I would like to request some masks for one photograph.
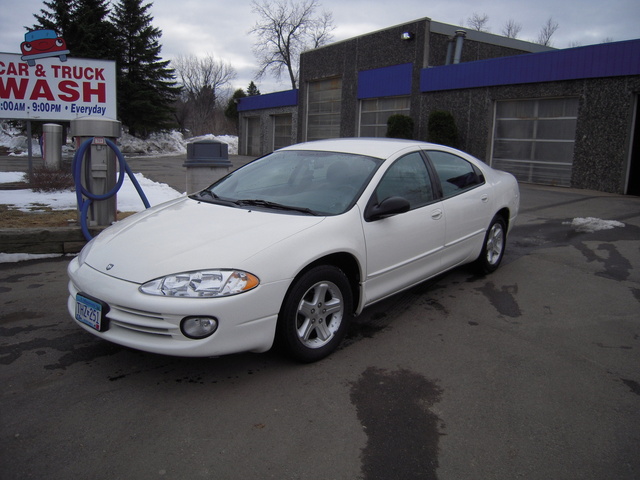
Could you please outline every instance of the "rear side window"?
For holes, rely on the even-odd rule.
[[[458,156],[446,152],[432,151],[428,151],[427,154],[435,169],[441,184],[444,198],[450,197],[484,183],[484,178],[481,171],[469,162]]]

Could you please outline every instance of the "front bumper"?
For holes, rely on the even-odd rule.
[[[263,352],[271,348],[274,338],[278,314],[289,283],[284,281],[260,285],[251,291],[234,296],[208,299],[194,298],[156,297],[138,292],[139,285],[103,274],[85,264],[80,266],[77,257],[69,265],[68,272],[70,280],[69,287],[68,310],[75,322],[76,295],[80,290],[109,304],[108,318],[109,330],[99,332],[78,321],[76,323],[89,332],[106,340],[135,349],[161,354],[190,357],[208,357],[249,351]],[[187,338],[180,332],[180,322],[186,316],[206,316],[216,317],[220,325],[215,333],[208,338],[196,340]]]

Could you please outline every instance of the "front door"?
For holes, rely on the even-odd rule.
[[[372,201],[379,203],[389,197],[398,196],[409,200],[411,208],[408,212],[369,222],[363,221],[366,242],[367,264],[365,283],[365,302],[370,303],[381,299],[404,288],[415,284],[439,272],[441,264],[440,255],[443,248],[445,236],[445,220],[441,202],[437,200],[429,173],[423,158],[417,151],[398,159],[386,172],[376,189]]]

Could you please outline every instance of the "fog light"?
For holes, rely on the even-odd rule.
[[[218,324],[217,318],[212,317],[185,317],[181,322],[181,332],[187,337],[193,339],[202,339],[211,335],[216,331]]]

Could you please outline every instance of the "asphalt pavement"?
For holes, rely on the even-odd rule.
[[[66,257],[0,265],[0,477],[4,480],[35,478],[62,479],[364,479],[523,479],[638,480],[640,472],[640,198],[581,190],[522,185],[521,213],[508,241],[504,264],[492,275],[482,277],[464,266],[368,308],[354,321],[344,345],[326,360],[301,366],[274,352],[201,359],[175,358],[139,352],[101,341],[75,326],[66,310]],[[132,169],[180,190],[181,159],[131,158]],[[578,228],[574,219],[590,217],[618,222],[608,229],[594,231]]]

